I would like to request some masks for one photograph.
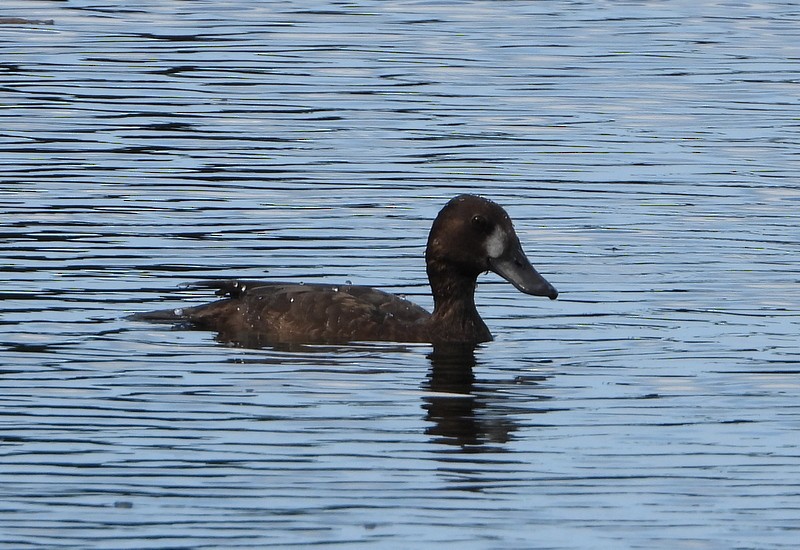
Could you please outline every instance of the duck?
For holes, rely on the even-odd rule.
[[[478,277],[485,272],[494,272],[525,294],[556,299],[559,293],[532,265],[524,252],[509,215],[500,205],[487,198],[470,194],[461,194],[448,201],[434,219],[428,238],[425,254],[426,269],[434,304],[432,313],[402,297],[371,287],[358,285],[312,284],[234,279],[211,279],[183,285],[191,289],[213,290],[221,299],[202,305],[137,313],[131,316],[131,320],[179,324],[187,328],[216,331],[221,340],[252,346],[275,344],[332,344],[375,341],[390,342],[475,345],[492,340],[493,336],[478,312],[474,298]]]

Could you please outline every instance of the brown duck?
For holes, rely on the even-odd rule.
[[[491,340],[492,336],[475,307],[474,296],[477,278],[482,272],[493,271],[511,283],[523,293],[555,299],[559,293],[533,267],[523,251],[510,219],[503,208],[490,200],[472,195],[460,195],[449,201],[438,214],[430,232],[425,255],[427,270],[434,301],[433,314],[400,297],[367,286],[293,283],[243,280],[208,280],[186,285],[192,288],[214,289],[223,299],[199,306],[139,313],[132,316],[133,320],[178,323],[194,328],[216,330],[222,340],[252,345],[291,343],[339,343],[360,341],[424,342],[473,344]]]

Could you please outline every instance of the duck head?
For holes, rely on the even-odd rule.
[[[439,213],[432,226],[426,251],[426,263],[435,299],[437,295],[437,282],[460,279],[474,283],[480,273],[490,270],[508,281],[523,293],[556,299],[558,292],[531,264],[523,250],[510,218],[503,208],[490,200],[473,195],[460,195],[449,201]]]

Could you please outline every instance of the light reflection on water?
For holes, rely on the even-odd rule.
[[[797,192],[797,12],[788,4],[524,3],[384,3],[141,2],[134,8],[11,0],[2,16],[55,21],[51,24],[0,24],[0,224],[4,279],[0,315],[3,543],[14,548],[94,547],[193,548],[365,543],[388,546],[452,542],[477,548],[696,547],[794,548],[796,539],[798,357]],[[176,288],[183,281],[222,276],[377,285],[431,308],[421,254],[431,221],[445,200],[464,190],[484,194],[507,206],[531,260],[563,293],[555,303],[524,297],[492,275],[481,278],[476,301],[497,340],[454,358],[416,344],[250,350],[222,345],[211,334],[130,323],[124,314],[210,298]]]

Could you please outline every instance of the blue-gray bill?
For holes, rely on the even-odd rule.
[[[527,294],[538,296],[545,296],[553,300],[557,298],[558,292],[544,277],[537,272],[530,262],[518,242],[516,245],[511,247],[501,256],[489,259],[490,269],[513,285],[520,291]]]

